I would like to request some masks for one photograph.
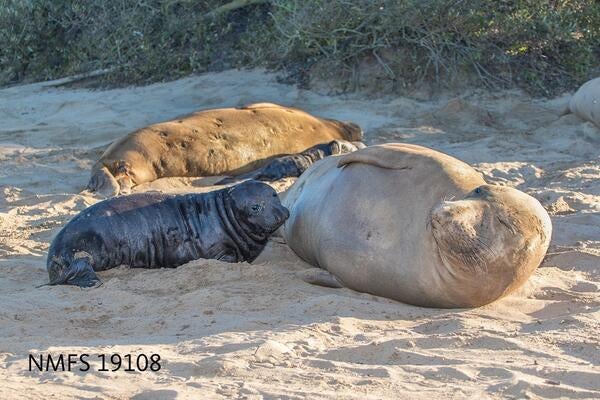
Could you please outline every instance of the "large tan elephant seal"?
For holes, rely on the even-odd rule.
[[[224,175],[237,175],[259,167],[277,155],[299,153],[315,145],[335,140],[358,141],[362,140],[362,130],[354,123],[318,118],[298,109],[285,107],[269,103],[257,103],[238,108],[213,109],[196,112],[178,119],[141,128],[112,143],[94,166],[88,189],[110,195],[127,192],[134,186],[163,177],[188,177]]]
[[[600,129],[600,78],[596,78],[587,82],[580,87],[572,97],[569,104],[569,111],[583,119],[593,123]]]
[[[537,200],[513,188],[488,185],[472,167],[452,157],[424,147],[406,144],[385,144],[365,148],[343,156],[326,158],[310,167],[286,193],[283,203],[290,211],[290,217],[283,227],[283,235],[294,252],[308,263],[328,271],[319,270],[305,277],[309,282],[334,287],[338,285],[416,305],[445,308],[482,306],[506,295],[522,285],[539,265],[548,247],[551,235],[551,220]]]

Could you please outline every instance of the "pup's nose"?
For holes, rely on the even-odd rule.
[[[280,220],[283,221],[287,220],[288,219],[290,214],[289,210],[285,207],[283,206],[279,206],[279,210]]]

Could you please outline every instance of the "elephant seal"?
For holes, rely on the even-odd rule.
[[[479,173],[463,162],[434,150],[410,144],[385,144],[365,148],[343,156],[327,158],[316,163],[303,174],[288,191],[282,201],[290,211],[290,217],[282,228],[284,238],[295,253],[310,264],[328,271],[319,270],[307,275],[307,281],[333,287],[342,286],[415,305],[444,308],[481,306],[508,294],[523,284],[539,265],[548,247],[551,235],[551,220],[537,200],[513,188],[488,185]]]
[[[592,122],[600,129],[600,78],[596,78],[587,82],[580,87],[572,97],[569,103],[569,111],[574,114],[583,119]]]
[[[316,145],[301,153],[282,156],[273,159],[258,169],[247,173],[226,178],[215,183],[218,185],[228,184],[249,179],[264,181],[274,181],[289,177],[298,177],[315,162],[331,155],[338,155],[350,153],[366,146],[361,142],[350,142],[342,140],[335,140],[331,142]]]
[[[143,193],[117,197],[100,202],[84,210],[70,221],[57,235],[50,246],[47,262],[50,285],[68,284],[86,287],[98,285],[100,281],[94,272],[112,268],[121,265],[150,268],[175,267],[199,258],[216,259],[228,262],[253,261],[265,247],[268,238],[289,216],[288,210],[282,206],[276,192],[269,186],[261,182],[248,181],[232,187],[207,193],[178,195],[155,193]]]
[[[359,142],[362,138],[362,129],[353,123],[315,117],[301,110],[268,103],[257,103],[242,107],[204,110],[170,121],[156,124],[137,130],[112,143],[94,166],[87,189],[106,195],[128,193],[133,186],[163,177],[193,177],[223,175],[236,175],[258,168],[275,156],[301,152],[315,145],[338,139]]]

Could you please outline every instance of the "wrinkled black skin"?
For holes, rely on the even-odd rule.
[[[281,156],[273,159],[262,167],[247,173],[225,178],[215,183],[218,185],[228,184],[251,179],[263,181],[274,181],[288,177],[298,177],[314,163],[328,156],[348,153],[365,146],[359,142],[350,142],[335,140],[330,142],[316,145],[300,153]]]
[[[199,258],[216,259],[228,262],[253,261],[263,250],[269,237],[289,216],[289,211],[282,205],[275,191],[269,186],[261,182],[247,181],[235,186],[213,192],[197,194],[173,195],[154,193],[143,193],[117,197],[100,202],[84,210],[67,224],[58,234],[50,246],[47,262],[50,285],[69,284],[85,287],[100,285],[100,281],[95,272],[123,265],[147,268],[175,267]]]

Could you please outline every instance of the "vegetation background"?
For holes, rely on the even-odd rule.
[[[366,88],[385,92],[402,90],[426,82],[444,85],[458,80],[491,87],[520,87],[534,95],[550,96],[575,87],[599,72],[600,60],[600,0],[234,0],[0,0],[0,85],[60,78],[69,75],[101,70],[99,84],[111,86],[137,84],[173,79],[192,73],[240,67],[265,67],[280,71],[281,80],[309,87],[315,79],[326,79],[340,92]]]

